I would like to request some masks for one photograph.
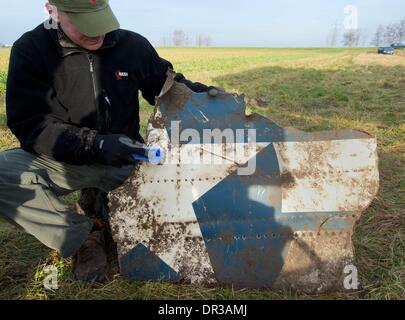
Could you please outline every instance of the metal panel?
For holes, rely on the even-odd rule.
[[[353,251],[351,237],[354,224],[377,193],[379,181],[376,139],[364,132],[349,130],[307,133],[291,128],[282,128],[266,118],[256,114],[245,116],[244,97],[223,93],[214,98],[204,93],[193,93],[185,86],[174,81],[170,73],[148,127],[148,144],[166,149],[166,159],[162,165],[140,164],[129,179],[109,196],[111,212],[110,220],[120,256],[121,272],[130,278],[141,279],[185,281],[193,283],[215,283],[240,287],[293,288],[309,292],[322,292],[343,289],[344,267],[353,261]],[[213,139],[198,141],[197,137],[203,137],[209,129],[228,130],[236,139],[220,141]],[[248,132],[255,129],[255,140]],[[208,164],[202,160],[212,159]]]

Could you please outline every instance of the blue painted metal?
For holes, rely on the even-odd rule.
[[[180,199],[202,186],[205,176],[199,176],[197,167],[195,177],[183,176],[183,172],[189,172],[188,167],[177,164],[177,169],[167,165],[168,175],[154,178],[154,169],[142,165],[132,179],[110,197],[124,201],[118,208],[112,208],[111,223],[126,233],[147,234],[137,226],[126,227],[125,222],[125,210],[131,210],[130,214],[141,220],[145,214],[144,210],[153,217],[146,221],[153,222],[147,229],[153,233],[153,240],[145,236],[139,240],[134,235],[133,248],[128,251],[129,243],[120,244],[123,239],[116,235],[119,244],[121,273],[135,279],[177,280],[181,279],[193,282],[213,282],[240,287],[279,287],[282,282],[292,286],[321,291],[340,285],[341,266],[352,259],[351,236],[354,223],[377,191],[374,185],[361,184],[365,190],[370,189],[366,204],[348,206],[344,201],[338,210],[308,210],[282,211],[285,193],[290,192],[286,188],[280,158],[275,149],[275,143],[299,143],[314,142],[363,141],[372,145],[376,141],[366,133],[352,130],[341,130],[311,133],[280,127],[270,120],[257,114],[245,116],[244,96],[224,94],[214,98],[202,93],[192,93],[181,87],[181,104],[177,103],[170,89],[160,97],[155,115],[159,114],[158,129],[166,129],[170,138],[172,133],[172,121],[180,121],[180,132],[189,128],[196,130],[202,138],[206,129],[231,129],[235,134],[238,129],[244,129],[243,143],[248,141],[248,129],[256,129],[256,143],[270,143],[255,155],[256,167],[254,175],[240,176],[235,168],[222,176],[206,177],[219,181],[191,203],[194,218],[187,217],[184,226],[180,219],[182,210],[188,210],[188,203],[182,203]],[[178,187],[173,212],[159,212],[160,208],[153,200],[160,195],[164,196]],[[377,165],[376,165],[353,170],[364,171],[374,177],[366,182],[378,184]],[[189,236],[188,224],[198,223],[198,236]],[[178,251],[174,252],[159,246],[159,241],[166,244],[171,241]],[[143,190],[151,190],[150,196],[142,195],[138,188],[130,189],[141,184]],[[180,234],[168,229],[168,225],[179,226]],[[198,142],[180,141],[181,146]],[[307,266],[314,262],[316,267],[313,271]],[[202,247],[200,251],[193,252],[193,247]],[[199,264],[207,265],[203,273]],[[169,174],[175,169],[176,179]],[[371,149],[369,157],[377,157]],[[160,184],[167,180],[167,187]],[[173,236],[166,240],[171,231]],[[185,189],[178,188],[185,183]],[[319,160],[315,155],[314,164]],[[187,265],[186,269],[182,270],[182,265]],[[339,174],[330,169],[333,174]]]
[[[143,245],[142,244],[138,244],[130,251],[124,256],[120,260],[120,268],[122,273],[131,278],[142,280],[146,280],[153,279],[159,281],[175,281],[179,279],[177,273],[171,268],[155,254]]]
[[[370,138],[369,134],[360,131],[347,129],[340,130],[309,133],[290,128],[283,128],[267,118],[258,114],[254,114],[247,117],[245,111],[244,95],[239,96],[233,95],[227,95],[223,97],[215,98],[210,98],[206,93],[193,93],[189,100],[186,101],[182,109],[173,109],[170,100],[162,101],[160,108],[161,113],[168,116],[163,117],[164,125],[170,137],[172,133],[171,121],[180,121],[180,132],[186,129],[191,128],[197,131],[203,138],[203,129],[217,129],[221,130],[229,129],[233,130],[236,137],[236,130],[244,130],[243,141],[248,141],[248,130],[252,129],[256,130],[256,142],[278,142],[301,141],[320,141]],[[193,143],[193,141],[180,141],[180,144],[186,144]]]

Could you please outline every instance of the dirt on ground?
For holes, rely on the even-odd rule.
[[[387,67],[397,66],[397,65],[401,66],[405,66],[405,51],[401,52],[399,52],[394,55],[386,55],[374,53],[362,53],[356,56],[353,60],[355,64],[364,65],[379,65]]]

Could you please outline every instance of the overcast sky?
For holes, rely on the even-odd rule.
[[[328,36],[335,24],[341,31],[348,16],[343,9],[350,5],[356,7],[358,14],[358,25],[364,38],[363,44],[368,45],[379,23],[385,25],[405,18],[405,0],[285,0],[281,1],[261,0],[207,0],[203,1],[183,0],[151,0],[147,1],[135,0],[110,0],[111,5],[123,28],[135,31],[145,36],[155,45],[159,45],[163,37],[169,38],[175,29],[183,29],[193,40],[197,34],[206,34],[211,36],[214,46],[251,46],[274,47],[325,47]],[[11,44],[25,32],[33,28],[47,17],[43,9],[45,0],[30,0],[20,1],[0,0],[0,42]]]

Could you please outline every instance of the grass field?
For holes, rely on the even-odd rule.
[[[405,55],[385,56],[374,54],[374,50],[366,49],[207,49],[182,48],[160,48],[159,53],[174,64],[176,71],[184,73],[188,79],[221,86],[232,92],[245,93],[248,103],[248,111],[261,113],[282,126],[289,126],[308,131],[348,128],[364,130],[378,137],[381,181],[378,196],[356,225],[354,237],[356,264],[359,269],[363,289],[357,293],[349,295],[340,294],[310,297],[292,292],[276,292],[260,290],[236,290],[144,282],[125,281],[118,276],[103,284],[84,284],[73,281],[70,259],[64,260],[22,231],[0,220],[0,298],[13,299],[228,299],[300,299],[305,298],[328,299],[405,299]],[[19,145],[6,127],[4,100],[6,73],[9,50],[0,50],[0,150]],[[59,290],[46,291],[42,286],[43,266],[56,263],[59,271]],[[143,102],[141,108],[142,124],[145,125],[152,108]],[[63,200],[73,204],[75,195]]]

